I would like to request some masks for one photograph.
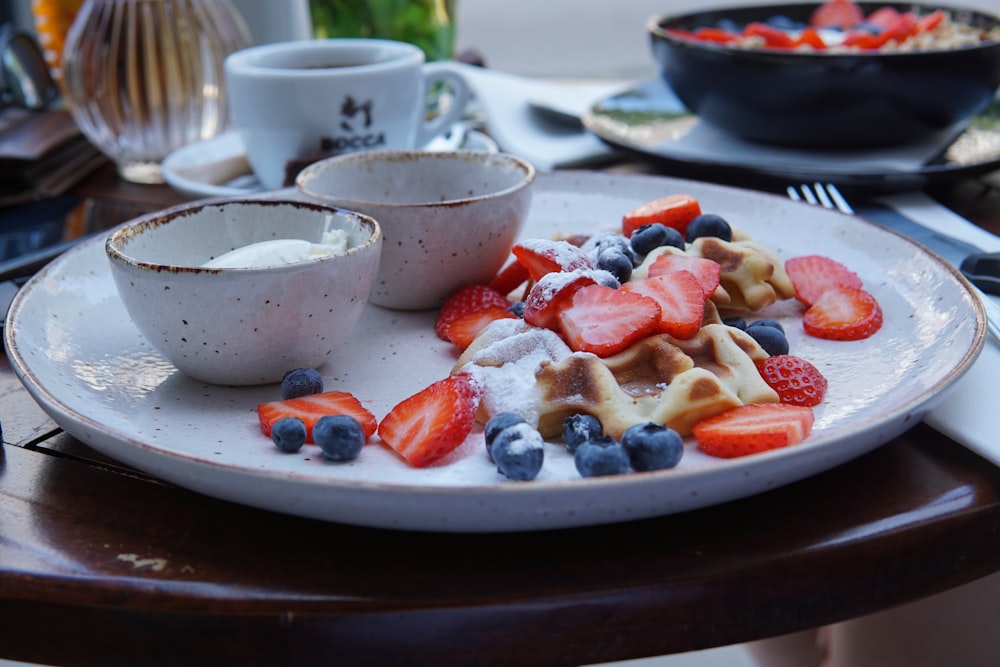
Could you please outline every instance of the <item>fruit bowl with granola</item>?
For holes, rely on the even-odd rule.
[[[982,308],[956,273],[918,245],[864,220],[758,193],[662,177],[560,172],[540,175],[515,264],[529,269],[528,278],[498,274],[494,294],[468,308],[409,313],[368,307],[350,343],[315,375],[304,369],[281,384],[238,388],[208,386],[185,377],[154,355],[129,323],[98,252],[86,245],[51,267],[15,301],[8,343],[12,363],[60,426],[109,455],[170,481],[213,496],[301,516],[377,527],[460,532],[539,530],[591,525],[669,514],[741,498],[813,475],[877,447],[913,425],[971,365],[984,342]],[[625,278],[623,217],[667,196],[691,203],[729,223],[734,240],[685,239],[683,254],[648,244]],[[858,315],[863,291],[877,303],[882,319]],[[845,270],[833,291],[814,278]],[[296,417],[313,428],[305,431],[275,424]],[[733,449],[732,432],[761,451]],[[818,315],[813,334],[805,330],[808,312]],[[744,268],[738,275],[705,254]],[[73,346],[49,355],[53,339]],[[657,283],[677,280],[681,288],[663,291]],[[598,267],[576,266],[581,253]],[[785,373],[804,386],[782,386]],[[719,287],[710,266],[697,260],[717,262]],[[62,317],[40,326],[54,309]]]
[[[1000,17],[985,12],[927,4],[871,3],[848,0],[825,0],[821,3],[716,8],[678,15],[653,16],[647,25],[653,56],[666,83],[700,119],[731,134],[759,143],[805,148],[856,148],[894,145],[953,136],[990,103],[1000,85]]]

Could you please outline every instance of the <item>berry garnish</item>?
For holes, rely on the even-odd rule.
[[[701,214],[694,218],[686,229],[685,236],[686,241],[690,243],[698,238],[705,237],[714,237],[728,242],[732,240],[732,229],[728,222],[722,217],[716,214]]]
[[[524,422],[506,428],[499,432],[492,443],[491,452],[499,472],[509,479],[517,481],[529,481],[535,479],[542,467],[544,460],[544,442],[538,431]]]
[[[463,350],[468,347],[484,328],[494,321],[501,319],[513,319],[517,317],[511,310],[509,305],[493,305],[461,315],[442,327],[442,332],[445,338]]]
[[[834,340],[859,340],[869,337],[880,329],[883,321],[883,313],[875,297],[864,290],[852,287],[835,287],[826,291],[804,314],[802,320],[806,333],[815,337]]]
[[[792,282],[796,298],[805,305],[811,305],[827,290],[833,287],[842,286],[861,288],[863,283],[858,275],[836,260],[820,255],[809,255],[792,258],[785,262],[785,270]]]
[[[322,376],[317,370],[309,368],[287,371],[283,377],[280,390],[280,396],[282,400],[315,394],[322,393],[324,389],[324,381]]]
[[[712,456],[727,458],[739,457],[797,444],[806,438],[810,432],[814,418],[811,408],[780,403],[751,404],[734,407],[698,423],[693,430],[697,444],[702,451]]]
[[[589,285],[576,290],[569,305],[558,312],[559,326],[565,341],[573,351],[590,352],[599,356],[610,356],[625,349],[637,341],[655,332],[661,320],[660,308],[655,301],[642,295],[599,285]]]
[[[565,272],[577,270],[594,268],[589,258],[580,248],[566,241],[542,239],[531,239],[520,242],[513,247],[512,251],[516,258],[527,270],[531,279],[536,281],[546,274],[553,272]]]
[[[259,404],[257,409],[261,430],[264,435],[270,437],[274,426],[281,418],[294,417],[302,420],[307,430],[307,442],[313,442],[312,431],[315,424],[322,416],[340,414],[352,416],[360,423],[367,437],[375,433],[377,426],[376,418],[350,393],[339,391],[331,391],[296,398]]]
[[[677,431],[652,422],[631,426],[622,434],[622,444],[629,457],[632,468],[639,472],[674,468],[680,461],[683,454],[683,440]]]
[[[819,28],[837,28],[846,30],[863,21],[865,17],[862,9],[852,0],[826,0],[812,12],[809,23],[813,26]]]
[[[819,370],[808,361],[792,355],[776,355],[755,363],[762,378],[779,396],[782,403],[811,407],[821,404],[829,383]]]
[[[696,335],[701,326],[704,317],[705,299],[701,284],[694,275],[684,269],[668,274],[630,282],[622,287],[623,292],[643,295],[653,299],[660,306],[660,319],[658,330],[681,339],[689,339]]]
[[[537,327],[559,331],[559,313],[571,303],[574,294],[581,288],[598,284],[594,271],[577,270],[570,272],[554,272],[546,274],[532,287],[525,300],[525,306],[522,316],[527,323]]]
[[[355,419],[347,415],[329,415],[319,419],[313,429],[313,439],[320,448],[325,458],[340,462],[349,461],[357,458],[363,448],[366,441],[366,435],[360,423]]]
[[[781,329],[771,326],[754,323],[745,328],[745,332],[749,335],[770,355],[786,355],[789,351],[789,344],[787,338]]]
[[[438,381],[394,406],[378,426],[378,433],[382,440],[413,467],[426,467],[452,451],[462,444],[473,428],[480,395],[478,388],[468,375],[458,374]]]
[[[683,235],[675,228],[666,226],[661,223],[653,223],[641,226],[633,232],[630,238],[632,248],[638,255],[643,256],[657,248],[666,246],[675,247],[684,251],[686,243]]]
[[[505,294],[484,285],[469,285],[458,290],[447,298],[441,308],[435,324],[435,331],[439,338],[446,341],[452,342],[446,333],[452,322],[471,313],[486,309],[492,306],[499,306],[509,309],[510,303]]]
[[[721,267],[719,263],[713,260],[700,257],[666,253],[656,258],[648,269],[648,277],[654,277],[671,273],[682,270],[686,270],[696,277],[702,288],[702,292],[705,298],[709,298],[719,287],[721,276]]]
[[[634,267],[630,256],[618,248],[609,248],[601,251],[598,255],[596,267],[601,270],[607,271],[613,275],[621,283],[627,282],[630,278]]]
[[[293,417],[285,417],[275,422],[271,430],[270,436],[273,442],[278,449],[285,452],[292,453],[299,451],[305,443],[307,438],[307,430],[304,422],[300,419]]]
[[[582,477],[589,477],[615,475],[628,473],[630,469],[629,456],[622,445],[609,436],[602,436],[580,444],[574,455],[575,466]]]
[[[599,419],[593,415],[585,414],[576,414],[565,418],[563,422],[563,432],[565,445],[571,453],[575,452],[579,445],[589,440],[597,438],[603,435],[603,428]]]
[[[502,294],[507,295],[514,290],[529,280],[529,274],[527,268],[517,260],[515,259],[506,264],[488,284],[489,288]]]
[[[488,458],[493,461],[491,450],[492,445],[496,437],[500,432],[509,427],[514,425],[526,423],[524,419],[518,414],[511,412],[501,412],[492,416],[487,422],[484,428],[484,438]]]
[[[622,223],[622,232],[624,236],[629,237],[642,226],[657,223],[673,228],[683,234],[691,221],[701,213],[700,203],[689,194],[675,194],[651,201],[625,214]]]

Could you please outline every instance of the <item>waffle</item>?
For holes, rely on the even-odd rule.
[[[667,253],[707,258],[717,262],[721,267],[720,286],[711,297],[711,302],[728,309],[757,311],[767,307],[779,300],[790,298],[794,295],[793,286],[784,269],[782,262],[766,247],[737,231],[732,242],[713,237],[697,238],[683,250],[667,246],[655,249],[647,255],[642,263],[633,273],[633,279],[645,278],[648,274],[648,268],[660,256]]]
[[[778,402],[778,396],[761,379],[753,363],[768,356],[753,339],[740,330],[720,324],[706,324],[693,339],[679,340],[665,334],[652,335],[618,354],[603,359],[588,353],[573,353],[554,333],[514,320],[502,320],[489,325],[457,362],[454,371],[468,372],[479,378],[484,388],[478,419],[483,422],[500,411],[518,412],[547,439],[561,436],[564,417],[584,412],[600,419],[606,433],[618,439],[630,425],[650,421],[666,425],[687,436],[697,421],[743,403]]]

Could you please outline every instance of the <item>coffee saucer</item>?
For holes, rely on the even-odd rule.
[[[170,153],[162,162],[162,171],[165,181],[174,188],[186,194],[198,197],[212,197],[235,196],[262,192],[264,188],[255,177],[245,155],[243,144],[238,132],[228,132],[208,140],[187,145]],[[462,149],[498,152],[497,144],[483,133],[474,130],[467,133]]]

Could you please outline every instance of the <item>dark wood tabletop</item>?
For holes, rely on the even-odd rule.
[[[672,516],[600,527],[517,534],[435,534],[366,529],[284,516],[208,498],[161,481],[102,456],[60,430],[29,397],[5,359],[0,364],[0,406],[3,431],[0,472],[0,657],[57,665],[388,665],[578,665],[707,648],[772,636],[855,617],[943,591],[1000,570],[1000,469],[924,425],[919,425],[875,451],[814,477],[747,499]],[[931,195],[993,232],[1000,233],[1000,180],[994,176],[935,187]],[[184,199],[167,188],[124,185],[106,168],[80,185],[79,194],[158,209]]]

